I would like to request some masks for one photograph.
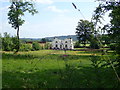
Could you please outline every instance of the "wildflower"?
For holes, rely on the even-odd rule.
[[[63,55],[63,57],[67,57],[69,55]]]

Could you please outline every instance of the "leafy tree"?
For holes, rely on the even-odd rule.
[[[76,29],[76,34],[78,37],[77,36],[79,43],[82,41],[85,47],[86,44],[86,41],[90,41],[90,40],[92,33],[93,29],[94,31],[94,27],[93,23],[86,20],[80,20],[78,23],[78,25]]]
[[[105,24],[102,30],[107,31],[108,35],[109,33],[110,39],[111,39],[115,41],[116,43],[116,48],[115,46],[116,50],[116,51],[120,58],[120,1],[114,2],[116,1],[112,2],[108,1],[109,2],[101,2],[97,8],[96,7],[95,13],[93,17],[93,21],[94,20],[96,21],[94,22],[97,26],[98,23],[101,23],[101,18],[103,18],[106,12],[111,11],[109,14],[110,19],[110,23],[106,25]],[[120,75],[120,71],[119,73],[120,67],[120,59],[116,59],[118,64],[119,65],[115,65],[118,67],[119,77]],[[102,0],[97,0],[100,1]]]
[[[119,38],[120,40],[120,2],[102,2],[102,4],[101,2],[97,8],[96,7],[95,13],[93,19],[94,21],[95,19],[95,23],[98,24],[100,21],[102,24],[101,19],[102,18],[103,18],[106,12],[111,11],[109,15],[110,19],[110,23],[106,25],[103,25],[105,26],[101,29],[108,32],[108,34],[111,38],[112,39],[116,41],[116,42],[120,42]]]
[[[100,45],[97,39],[95,37],[91,39],[90,44],[90,48],[95,49],[100,49]]]
[[[24,24],[25,20],[24,20],[20,17],[24,16],[24,13],[28,11],[30,13],[33,15],[38,12],[37,11],[36,9],[35,9],[33,4],[31,3],[33,2],[29,2],[25,0],[12,0],[11,5],[9,8],[8,16],[9,22],[9,24],[11,24],[13,28],[17,30],[17,40],[18,38],[17,45],[17,51],[16,52],[20,51],[19,50],[19,29],[20,31],[19,27],[23,25],[21,24]]]
[[[76,40],[74,47],[75,48],[80,48],[80,43],[77,41]]]
[[[103,45],[106,45],[104,44],[109,45],[112,41],[109,36],[110,35],[106,34],[104,36],[104,34],[100,36],[100,39]]]
[[[46,42],[47,41],[44,37],[43,39],[42,37],[41,42]]]

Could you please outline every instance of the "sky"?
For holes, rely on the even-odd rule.
[[[69,35],[75,35],[75,30],[79,20],[84,18],[85,16],[85,19],[90,21],[92,16],[94,12],[93,12],[98,5],[98,2],[95,2],[95,0],[34,0],[35,7],[38,11],[40,13],[38,13],[33,16],[31,14],[27,13],[26,12],[24,17],[23,15],[23,20],[24,18],[25,22],[21,27],[20,25],[20,38],[40,38],[56,36]],[[9,10],[8,8],[10,5],[10,4],[9,0],[0,0],[0,33],[8,32],[9,33],[13,36],[16,35],[16,30],[12,28],[10,24],[8,24],[7,14]],[[81,13],[72,6],[72,2],[80,9]],[[83,15],[80,14],[82,13]]]

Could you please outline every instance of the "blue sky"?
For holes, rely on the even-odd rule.
[[[24,20],[25,18],[25,22],[20,29],[20,38],[41,38],[54,36],[69,35],[74,35],[75,33],[75,29],[79,20],[82,19],[84,19],[82,15],[78,11],[74,9],[71,3],[74,2],[76,5],[81,11],[84,16],[87,20],[91,20],[91,19],[93,12],[98,5],[98,3],[94,2],[94,0],[59,0],[36,0],[35,3],[35,8],[40,12],[33,16],[28,13],[27,12],[23,18]],[[12,35],[16,35],[16,30],[10,27],[12,26],[8,24],[7,16],[8,8],[10,4],[9,0],[0,0],[0,12],[3,12],[1,13],[0,14],[0,33],[8,32],[9,33]]]

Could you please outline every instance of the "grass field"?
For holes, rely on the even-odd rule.
[[[98,59],[98,61],[99,61],[108,57],[107,56],[111,57],[109,58],[114,58],[112,55],[113,52],[109,52],[107,55],[101,56],[101,52],[93,51],[95,52],[89,51],[68,51],[65,53],[64,51],[60,50],[42,50],[38,51],[20,52],[16,54],[13,54],[13,52],[2,52],[2,76],[3,74],[2,80],[3,78],[2,82],[3,88],[100,88],[98,87],[107,88],[112,88],[119,87],[119,85],[116,77],[111,67],[100,67],[98,66],[103,64],[101,63],[100,63],[92,61],[92,59]],[[95,55],[94,57],[90,55]]]

